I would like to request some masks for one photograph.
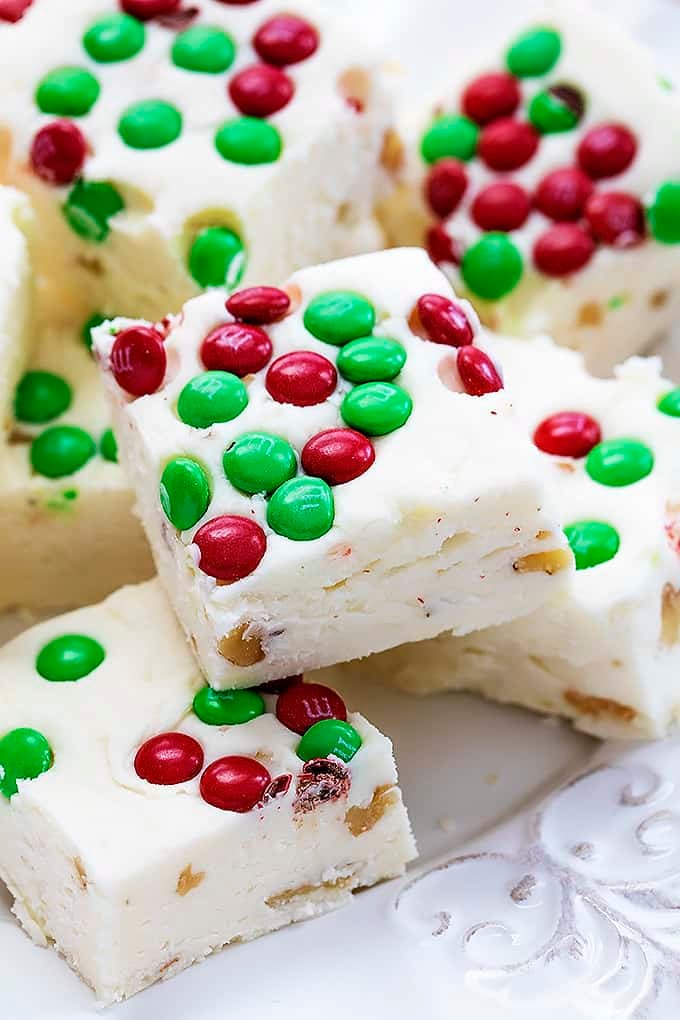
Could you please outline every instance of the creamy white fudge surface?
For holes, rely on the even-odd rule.
[[[40,268],[44,274],[45,300],[81,313],[84,299],[94,308],[111,301],[125,314],[162,316],[208,285],[234,286],[241,279],[275,280],[308,263],[379,247],[382,240],[372,212],[384,173],[380,159],[392,118],[389,82],[370,47],[319,5],[296,0],[282,9],[277,0],[238,4],[199,0],[182,8],[168,0],[165,14],[141,22],[127,13],[151,6],[135,0],[35,0],[15,23],[0,22],[0,59],[3,99],[0,123],[12,137],[5,175],[29,192],[35,204],[41,228]]]
[[[0,276],[0,357],[3,371],[0,375],[0,444],[10,426],[12,398],[15,384],[28,356],[31,339],[30,299],[31,295],[31,269],[27,235],[32,229],[29,203],[20,193],[11,188],[1,187],[0,192]]]
[[[120,590],[102,603],[46,622],[22,634],[0,651],[0,874],[15,899],[14,912],[35,942],[52,944],[94,990],[100,1003],[112,1003],[180,970],[234,940],[249,939],[347,903],[352,890],[401,873],[416,851],[397,781],[390,742],[359,714],[349,713],[336,693],[311,684],[290,683],[280,695],[243,690],[219,696],[206,687],[158,581]]]
[[[234,321],[218,291],[193,300],[165,327],[166,335],[123,319],[94,331],[95,344],[110,396],[123,467],[137,496],[139,510],[164,585],[211,684],[219,688],[244,686],[359,656],[452,629],[461,634],[529,612],[561,586],[573,563],[541,479],[538,456],[516,423],[495,364],[485,349],[491,342],[468,303],[456,300],[448,283],[420,249],[407,249],[362,256],[301,271],[282,289],[264,293],[283,304],[278,321],[265,328]],[[263,353],[258,368],[240,378],[215,366],[246,372],[246,363],[234,364],[234,343],[245,337]],[[230,298],[228,307],[250,319],[249,302],[262,291],[245,290]],[[444,327],[457,334],[442,343],[431,340]]]
[[[661,376],[659,360],[633,358],[617,369],[614,380],[597,380],[585,372],[580,355],[556,347],[547,340],[521,341],[498,338],[498,348],[506,370],[506,383],[528,432],[541,447],[545,477],[560,504],[562,519],[575,554],[577,568],[567,588],[531,616],[460,638],[441,636],[433,641],[407,646],[350,666],[365,675],[416,693],[455,687],[479,691],[492,698],[570,717],[578,728],[602,737],[662,737],[676,724],[680,710],[680,391]]]
[[[386,205],[383,216],[390,236],[398,244],[423,243],[461,292],[473,299],[485,324],[506,333],[530,338],[545,332],[561,344],[584,351],[590,368],[600,373],[659,339],[680,314],[680,101],[654,63],[651,54],[613,22],[571,0],[551,0],[538,9],[532,22],[521,25],[501,50],[483,53],[462,66],[457,60],[447,69],[436,95],[405,115],[400,129],[406,145],[398,189]]]

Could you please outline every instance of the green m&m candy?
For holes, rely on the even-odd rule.
[[[306,328],[315,337],[325,342],[338,346],[371,333],[375,323],[375,310],[370,302],[360,295],[350,291],[329,291],[320,294],[311,301],[305,310],[303,322]]]
[[[188,457],[181,456],[174,458],[167,463],[163,471],[160,482],[160,500],[162,508],[167,518],[179,531],[191,529],[205,514],[211,499],[210,483],[207,473],[200,463]]]
[[[350,761],[361,747],[362,741],[358,731],[350,724],[340,719],[323,719],[313,724],[303,735],[297,748],[297,756],[305,761],[317,758],[324,758],[332,755],[346,762]]]
[[[669,416],[676,417],[680,417],[680,387],[668,392],[660,398],[657,403],[657,407],[660,412]]]
[[[489,300],[498,300],[512,291],[520,281],[523,271],[522,257],[518,249],[503,232],[491,232],[483,236],[464,253],[460,272],[468,289],[477,296]]]
[[[275,126],[259,118],[243,116],[226,122],[220,127],[215,136],[215,146],[224,159],[238,164],[251,165],[263,164],[275,162],[280,156],[282,149],[282,140],[279,132]]]
[[[119,120],[118,129],[119,135],[128,146],[137,149],[154,149],[163,147],[175,141],[182,132],[182,116],[176,107],[164,101],[158,100],[145,100],[128,107]]]
[[[654,457],[650,448],[638,440],[625,438],[617,438],[603,441],[595,446],[589,453],[585,463],[586,472],[595,482],[612,487],[621,487],[636,483],[651,473],[654,465]]]
[[[473,121],[462,115],[445,115],[437,118],[423,136],[421,143],[421,153],[424,160],[430,164],[447,157],[455,158],[464,161],[470,160],[476,152],[479,134],[479,128]]]
[[[81,679],[95,670],[105,660],[105,651],[101,644],[89,636],[78,634],[67,634],[56,638],[44,645],[37,656],[36,663],[37,672],[45,679],[52,682],[73,682]]]
[[[114,463],[118,463],[118,450],[117,443],[113,431],[109,427],[102,435],[100,442],[100,452],[103,458],[108,461]]]
[[[34,440],[31,446],[30,457],[32,468],[36,473],[49,478],[58,478],[70,475],[81,469],[96,454],[96,442],[85,430],[75,426],[63,425],[48,428]]]
[[[566,536],[575,558],[575,564],[576,570],[587,569],[609,561],[617,554],[620,544],[619,534],[614,527],[606,522],[588,520],[576,522],[564,528]]]
[[[551,133],[559,133],[573,129],[578,123],[583,115],[585,106],[582,94],[575,88],[565,85],[557,85],[536,94],[529,105],[529,120],[539,132],[546,134]]]
[[[71,66],[54,69],[45,75],[38,86],[35,98],[39,109],[44,113],[67,117],[83,116],[89,112],[99,98],[100,88],[97,78],[85,69]]]
[[[236,489],[249,494],[272,492],[297,473],[297,463],[295,453],[292,446],[283,438],[264,432],[250,432],[237,438],[225,452],[223,458],[223,465],[226,477]]]
[[[408,393],[400,387],[390,382],[377,382],[358,385],[345,396],[341,406],[341,416],[347,425],[370,436],[380,436],[385,435],[403,426],[410,416],[412,409],[412,400]]]
[[[200,720],[209,725],[219,726],[243,724],[265,713],[265,704],[261,695],[255,691],[247,689],[218,691],[206,686],[196,694],[193,703],[193,711]]]
[[[30,371],[25,374],[18,384],[15,395],[14,408],[17,420],[36,424],[42,424],[52,420],[67,410],[71,403],[72,391],[67,381],[60,376],[46,371]]]
[[[47,739],[38,730],[22,727],[6,733],[0,740],[0,793],[9,799],[18,792],[17,781],[34,779],[51,768],[53,761],[53,754]]]
[[[236,233],[228,228],[215,226],[205,228],[197,234],[190,248],[188,260],[189,271],[194,280],[202,287],[225,287],[230,290],[236,287],[242,276],[245,268],[245,253],[243,243]]]
[[[559,33],[550,27],[534,27],[520,35],[511,46],[506,55],[506,63],[509,71],[517,77],[521,78],[542,76],[550,71],[558,61],[561,51],[561,41]]]
[[[343,377],[354,383],[360,383],[378,381],[390,381],[397,376],[405,364],[407,355],[403,346],[396,341],[385,337],[368,336],[351,341],[340,350],[337,360],[337,368]]]
[[[233,62],[236,50],[234,42],[230,35],[219,29],[204,25],[196,25],[185,30],[178,35],[172,47],[171,54],[173,63],[180,68],[191,71],[212,74],[216,74],[226,71]]]
[[[247,405],[248,399],[246,388],[240,379],[231,373],[218,370],[210,370],[195,376],[185,385],[179,396],[177,407],[178,416],[185,423],[196,428],[206,428],[216,423],[231,421],[239,415]]]
[[[661,243],[672,244],[680,243],[680,180],[664,182],[657,190],[653,200],[647,211],[647,215],[651,232],[654,238]]]
[[[124,202],[120,194],[112,184],[106,182],[78,180],[69,193],[63,208],[63,213],[74,232],[87,241],[103,242],[110,232],[109,219],[124,209]]]
[[[295,541],[310,541],[319,538],[328,532],[333,525],[335,512],[332,490],[325,481],[319,478],[303,476],[285,481],[272,495],[267,508],[267,522],[274,532]]]
[[[142,50],[145,42],[145,29],[143,24],[135,18],[125,13],[116,13],[100,19],[90,26],[83,37],[83,45],[90,58],[101,63],[107,63],[127,60]]]

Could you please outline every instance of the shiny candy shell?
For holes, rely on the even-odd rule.
[[[310,23],[294,15],[282,14],[273,17],[260,26],[253,39],[253,46],[259,57],[268,64],[282,66],[298,63],[310,57],[318,49],[319,39],[317,31]]]
[[[227,478],[234,487],[247,494],[270,493],[296,474],[297,462],[294,449],[287,441],[279,436],[263,432],[249,432],[238,437],[223,454],[223,467]]]
[[[294,85],[292,79],[281,70],[268,64],[260,63],[244,68],[233,77],[229,85],[229,95],[239,111],[248,116],[265,118],[279,111],[289,103],[294,93]]]
[[[586,413],[574,411],[562,411],[554,414],[543,420],[537,427],[534,433],[534,443],[543,452],[556,456],[579,458],[585,457],[601,440],[601,430],[598,422]]]
[[[196,716],[205,724],[215,726],[240,725],[260,716],[265,712],[265,704],[261,695],[255,691],[247,689],[218,691],[206,686],[197,693],[193,701],[193,710]]]
[[[613,526],[605,522],[589,520],[575,522],[565,527],[564,531],[575,558],[575,566],[576,570],[588,569],[609,561],[617,554],[620,544],[619,534]]]
[[[279,321],[288,313],[290,306],[290,297],[285,291],[275,287],[257,286],[238,291],[231,295],[226,302],[226,309],[236,319],[242,322],[257,325],[266,325]]]
[[[175,785],[193,780],[200,772],[204,762],[204,754],[199,742],[187,734],[176,732],[167,732],[155,736],[146,741],[137,751],[134,761],[134,768],[139,777],[154,785]]]
[[[462,163],[456,159],[444,158],[437,161],[429,170],[425,180],[424,189],[426,199],[434,214],[442,219],[451,215],[458,206],[466,190],[468,183],[468,176]]]
[[[265,331],[254,325],[249,325],[243,322],[222,324],[214,329],[205,337],[200,350],[201,360],[207,369],[232,373],[240,378],[263,369],[270,360],[273,348],[272,343]]]
[[[297,756],[305,761],[332,755],[348,763],[361,747],[362,741],[358,732],[351,724],[341,719],[322,719],[313,724],[304,734],[297,748]]]
[[[311,351],[294,351],[280,356],[270,366],[265,377],[265,387],[272,398],[279,403],[290,404],[301,407],[317,405],[327,400],[335,390],[337,383],[337,371],[335,365],[322,355]]]
[[[320,294],[310,301],[304,313],[304,326],[316,338],[339,347],[352,340],[369,335],[372,331],[375,323],[375,310],[370,302],[360,295],[350,291],[328,291]]]
[[[68,120],[57,120],[43,126],[34,137],[30,152],[31,165],[36,175],[48,183],[56,185],[63,185],[72,183],[81,171],[87,154],[87,144],[83,134],[76,124]]]
[[[18,792],[17,781],[34,779],[51,768],[53,763],[53,752],[46,737],[37,730],[25,726],[10,731],[0,738],[0,793],[9,799]]]
[[[370,468],[375,459],[375,449],[368,438],[355,430],[347,428],[333,428],[321,432],[311,438],[304,446],[301,457],[302,466],[307,474],[321,478],[330,485],[344,484],[360,476]]]
[[[633,438],[617,438],[603,441],[592,449],[588,455],[585,466],[588,474],[594,481],[607,486],[620,487],[636,483],[651,473],[654,465],[654,456],[652,450],[645,444]]]
[[[370,436],[382,436],[394,431],[404,425],[411,413],[413,408],[411,397],[403,388],[393,383],[384,382],[362,384],[354,387],[344,398],[341,407],[341,416],[347,425]]]
[[[195,533],[194,542],[199,549],[200,557],[198,567],[205,573],[225,583],[233,583],[251,574],[257,567],[265,554],[267,541],[263,530],[254,520],[237,515],[222,515],[207,522]]]
[[[167,360],[162,336],[157,330],[146,326],[133,326],[121,331],[114,342],[110,355],[111,371],[119,386],[132,396],[142,396],[155,392],[161,385],[165,375]]]
[[[468,317],[460,304],[443,295],[429,293],[421,296],[416,303],[416,315],[410,320],[415,332],[427,340],[439,344],[457,347],[474,342],[474,332]]]
[[[456,362],[459,375],[466,392],[471,395],[480,396],[503,389],[503,380],[491,359],[482,349],[470,345],[458,348]]]
[[[387,337],[369,336],[351,341],[340,350],[337,360],[337,368],[342,376],[352,382],[357,383],[377,381],[390,381],[398,375],[406,361],[406,351],[400,343]]]
[[[344,702],[338,693],[326,686],[314,683],[293,685],[279,696],[276,706],[276,714],[279,721],[289,729],[299,734],[303,734],[318,721],[324,719],[335,719],[346,720],[347,714]]]
[[[267,769],[255,759],[238,755],[231,755],[218,759],[207,767],[201,778],[200,785],[201,796],[206,803],[221,810],[243,813],[250,811],[262,800],[266,789],[271,781],[271,776]]]
[[[516,78],[505,72],[491,72],[482,75],[472,81],[465,89],[462,96],[462,109],[465,114],[479,125],[483,125],[499,117],[509,116],[515,112],[521,101],[521,94]]]
[[[185,385],[180,393],[177,404],[177,416],[188,426],[202,429],[207,428],[216,423],[228,422],[238,417],[248,404],[248,397],[246,388],[239,378],[231,373],[217,370],[210,370],[195,376]]]
[[[207,511],[211,496],[209,479],[206,470],[197,461],[185,456],[178,456],[169,461],[165,466],[160,481],[160,503],[167,518],[178,530],[183,531],[194,527]]]
[[[90,674],[104,662],[105,650],[99,642],[88,635],[76,634],[67,634],[56,637],[42,647],[36,659],[36,669],[40,676],[51,682],[75,682]]]
[[[274,532],[293,541],[312,541],[325,535],[333,526],[335,511],[333,494],[327,483],[321,478],[302,476],[285,481],[272,495],[267,508],[267,523]]]

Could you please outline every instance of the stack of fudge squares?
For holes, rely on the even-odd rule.
[[[333,686],[354,675],[415,693],[458,688],[570,718],[586,732],[607,737],[664,737],[680,714],[680,389],[662,376],[659,359],[636,357],[680,319],[680,103],[647,54],[609,23],[567,1],[548,4],[499,51],[446,79],[435,99],[395,115],[393,70],[316,2],[256,0],[0,0],[0,171],[0,355],[0,529],[4,540],[0,606],[53,614],[0,649],[0,873],[27,934],[57,950],[108,1005],[237,942],[344,905],[354,890],[401,874],[416,852],[388,738],[346,705]]]

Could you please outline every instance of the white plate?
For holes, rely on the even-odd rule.
[[[388,1020],[463,1018],[467,1020],[625,1020],[676,1020],[680,1000],[680,741],[630,749],[598,744],[560,723],[456,694],[416,700],[391,692],[355,687],[345,692],[347,700],[393,737],[403,788],[422,855],[406,879],[357,895],[350,907],[328,916],[231,949],[111,1010],[116,1020],[307,1020]],[[372,0],[343,0],[357,32],[367,32],[373,21],[407,70],[405,93],[429,87],[434,69],[462,49],[499,39],[513,17],[536,6],[528,0]],[[34,947],[12,920],[8,897],[0,889],[0,1016],[25,1020],[81,1020],[94,1016],[93,997],[55,954]],[[672,75],[680,43],[680,5],[665,0],[601,0],[658,51],[661,69]],[[680,379],[680,366],[670,349],[668,363]]]

